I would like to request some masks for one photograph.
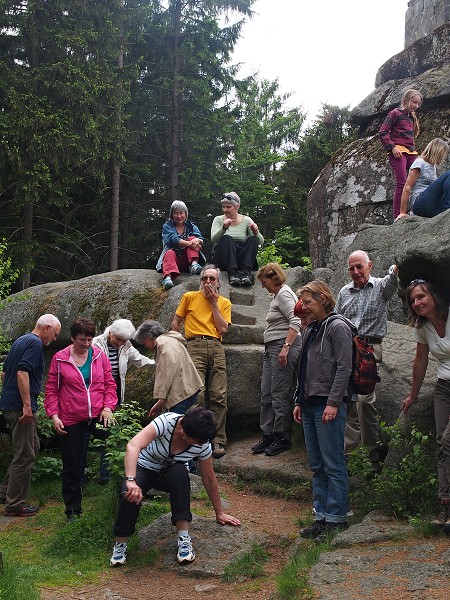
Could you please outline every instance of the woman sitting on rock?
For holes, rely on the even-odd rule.
[[[200,274],[201,268],[201,264],[205,264],[205,258],[201,252],[203,241],[203,237],[197,226],[188,219],[188,210],[186,204],[181,201],[174,201],[171,206],[168,219],[163,226],[162,232],[163,250],[159,258],[156,266],[156,270],[163,273],[162,287],[167,290],[173,287],[173,280],[182,272],[188,272],[192,275]]]
[[[435,358],[438,364],[437,374],[438,378],[434,392],[434,409],[438,449],[438,491],[439,509],[432,523],[437,526],[444,528],[444,532],[450,534],[450,317],[450,309],[443,296],[435,289],[431,283],[422,279],[414,279],[406,289],[406,297],[408,302],[410,323],[414,328],[414,337],[417,344],[415,357],[413,363],[413,374],[411,390],[403,405],[403,411],[407,412],[413,402],[417,400],[427,370],[429,353]]]
[[[423,152],[412,164],[402,193],[400,213],[397,219],[407,216],[411,210],[417,216],[433,217],[450,207],[450,170],[437,180],[436,166],[440,165],[448,156],[449,148],[448,144],[440,138],[434,138],[426,147]]]
[[[215,245],[212,262],[221,269],[228,271],[229,283],[233,286],[250,286],[254,283],[251,271],[256,265],[256,257],[259,245],[263,244],[264,240],[256,223],[249,217],[239,213],[240,203],[240,197],[234,192],[230,192],[223,195],[221,202],[223,215],[214,217],[211,230],[211,241]]]
[[[200,475],[219,524],[241,525],[238,519],[223,512],[217,480],[213,469],[211,443],[216,434],[216,427],[212,413],[204,408],[198,407],[190,409],[184,416],[170,412],[158,417],[142,430],[128,443],[124,462],[125,474],[114,531],[117,536],[110,562],[112,566],[125,564],[127,555],[127,542],[130,535],[134,532],[142,501],[148,490],[152,488],[169,493],[172,516],[172,524],[177,527],[178,543],[177,561],[181,564],[193,562],[195,555],[188,529],[193,516],[190,510],[190,480],[187,466],[189,461],[198,458]]]

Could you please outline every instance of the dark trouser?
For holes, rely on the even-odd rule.
[[[105,439],[109,435],[109,431],[96,429],[96,425],[100,419],[96,418],[89,421],[84,421],[71,425],[65,425],[66,434],[59,437],[60,441],[61,455],[63,464],[62,481],[62,492],[63,498],[66,508],[65,513],[68,515],[82,513],[81,500],[82,502],[82,457],[85,446],[86,434],[95,434],[95,436],[101,439]]]
[[[258,249],[258,239],[254,236],[247,238],[244,244],[239,244],[234,241],[232,237],[228,235],[224,235],[217,244],[214,250],[213,263],[220,268],[229,272],[238,270],[246,270],[250,271],[255,263]]]
[[[437,438],[438,476],[439,485],[438,496],[441,500],[450,498],[450,381],[438,379],[434,392],[434,408]]]
[[[33,414],[33,420],[27,423],[20,423],[18,418],[22,417],[22,410],[18,411],[3,410],[3,415],[10,427],[11,440],[13,453],[10,465],[1,485],[0,486],[0,497],[5,498],[5,508],[10,511],[17,510],[26,504],[31,486],[31,473],[39,447],[36,424],[37,419],[35,414]]]
[[[415,199],[412,210],[415,215],[432,218],[450,208],[450,171],[447,171],[432,183]]]
[[[170,493],[171,516],[172,524],[184,520],[190,522],[192,521],[192,515],[190,509],[190,486],[189,473],[184,463],[176,462],[160,473],[150,470],[137,465],[136,478],[136,483],[141,489],[144,497],[150,488]],[[122,493],[120,499],[117,517],[113,529],[114,534],[118,537],[129,537],[134,533],[141,506],[126,500],[123,495],[126,490],[126,485],[124,480],[122,487]]]

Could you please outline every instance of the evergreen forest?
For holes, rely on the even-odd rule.
[[[246,20],[252,18],[252,0],[0,0],[0,173],[0,238],[19,276],[16,289],[47,282],[75,279],[101,272],[125,268],[154,268],[161,246],[161,228],[173,200],[184,200],[192,218],[208,240],[212,218],[220,212],[219,200],[224,192],[234,190],[242,199],[241,210],[257,222],[265,238],[291,267],[303,263],[308,254],[306,203],[308,189],[334,152],[354,134],[347,109],[324,104],[321,113],[309,121],[301,106],[291,107],[289,94],[280,93],[278,81],[268,81],[258,74],[239,79],[239,65],[233,62],[233,51]],[[297,56],[281,56],[295,67]]]

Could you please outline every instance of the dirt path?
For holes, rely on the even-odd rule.
[[[106,600],[144,600],[148,598],[155,600],[194,600],[203,596],[220,600],[249,599],[268,600],[273,597],[276,587],[275,577],[288,560],[287,550],[297,536],[298,532],[297,520],[300,514],[304,515],[311,510],[309,506],[278,498],[262,497],[246,491],[240,491],[228,482],[220,481],[221,492],[228,502],[227,511],[238,517],[254,531],[263,532],[269,536],[266,548],[270,555],[270,559],[266,564],[263,577],[255,581],[247,581],[235,583],[223,583],[219,578],[192,579],[188,574],[189,566],[182,568],[182,574],[160,570],[158,563],[148,568],[133,568],[131,559],[126,566],[114,569],[106,567],[110,556],[105,556],[105,568],[101,585],[88,585],[69,590],[59,590],[41,589],[41,600]]]

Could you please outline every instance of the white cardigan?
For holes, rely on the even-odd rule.
[[[129,340],[125,344],[118,349],[119,373],[121,385],[121,397],[119,400],[119,404],[123,404],[125,395],[125,381],[128,368],[128,362],[139,368],[143,367],[150,368],[155,368],[155,360],[147,357],[139,353],[133,346]],[[104,333],[94,338],[92,343],[98,347],[108,356],[108,347],[107,342],[108,334]]]

